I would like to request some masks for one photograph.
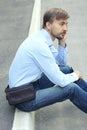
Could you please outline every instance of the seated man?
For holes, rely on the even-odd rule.
[[[26,39],[20,46],[12,63],[9,72],[9,87],[11,88],[21,86],[32,83],[34,87],[36,95],[35,99],[34,99],[30,101],[26,101],[22,103],[17,104],[14,106],[23,111],[33,111],[38,109],[55,103],[64,101],[64,100],[68,99],[80,109],[85,112],[87,112],[87,83],[83,80],[79,71],[74,71],[71,67],[67,66],[67,49],[66,40],[68,28],[68,20],[69,16],[67,12],[65,10],[57,8],[54,8],[49,10],[44,14],[43,21],[43,28],[39,31],[33,34],[27,38]],[[53,45],[53,41],[57,38],[58,40],[58,50],[55,49]]]

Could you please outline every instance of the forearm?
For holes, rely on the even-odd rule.
[[[64,49],[64,47],[60,45],[58,45],[58,52],[55,57],[56,61],[57,64],[60,65],[66,65],[67,63],[68,56],[67,45]]]

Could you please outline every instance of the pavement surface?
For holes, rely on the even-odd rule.
[[[34,5],[34,1],[32,0],[0,0],[0,130],[11,130],[14,117],[14,108],[9,106],[5,98],[5,95],[4,90],[8,83],[8,73],[10,65],[13,59],[18,47],[24,39],[28,36],[29,28],[31,20],[33,5]]]
[[[5,99],[5,95],[4,90],[6,86],[8,83],[8,73],[10,65],[13,59],[18,47],[21,43],[28,35],[31,18],[34,1],[32,0],[1,0],[0,3],[0,49],[1,47],[0,54],[0,71],[1,69],[0,78],[0,130],[11,130],[14,116],[14,107],[10,107]],[[86,34],[87,28],[87,13],[86,15],[87,9],[87,1],[85,0],[73,0],[75,1],[67,0],[42,0],[41,5],[42,3],[41,12],[42,17],[44,13],[47,9],[48,9],[52,7],[60,7],[68,11],[70,15],[69,26],[69,35],[67,41],[68,46],[69,50],[69,64],[74,67],[72,68],[78,69],[81,71],[84,78],[87,79],[86,67],[87,61],[87,49],[86,51],[87,45],[87,32]],[[87,115],[74,106],[70,101],[66,101],[62,103],[57,103],[53,105],[43,108],[37,111],[36,112],[36,122],[35,127],[36,125],[36,130],[66,130],[87,130]]]
[[[69,52],[69,65],[73,66],[74,69],[78,69],[82,72],[82,76],[86,79],[87,79],[87,65],[86,67],[87,61],[87,32],[87,13],[86,15],[87,7],[87,1],[85,0],[81,1],[83,0],[43,0],[42,3],[42,16],[45,11],[50,8],[57,7],[62,8],[69,12],[70,16],[69,25],[69,33],[67,41]],[[57,103],[54,105],[49,106],[39,110],[36,113],[36,130],[87,130],[87,114],[84,113],[77,108],[69,101],[64,101],[66,102],[58,103]]]

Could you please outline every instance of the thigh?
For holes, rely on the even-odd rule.
[[[59,67],[62,72],[66,74],[71,73],[73,72],[73,68],[67,65],[62,66],[64,65],[61,66],[61,64]]]
[[[75,82],[80,88],[81,88],[85,91],[87,92],[87,82],[83,79],[81,79]],[[69,66],[60,66],[60,70],[64,73],[66,74],[71,73],[73,72],[73,68]]]
[[[23,103],[15,106],[17,107],[17,108],[23,111],[29,111],[27,112],[32,111],[34,111],[40,108],[53,104],[57,102],[60,102],[65,100],[67,96],[64,96],[64,93],[63,88],[62,88],[57,85],[58,86],[54,86],[49,88],[44,89],[40,89],[36,90],[36,96],[35,100],[28,102]]]
[[[54,85],[48,78],[45,74],[42,74],[42,76],[39,80],[39,88],[41,89],[50,88],[48,87],[53,87]]]
[[[78,86],[79,84],[79,87],[83,89],[83,90],[87,92],[87,82],[83,79],[81,79],[75,82]]]
[[[34,111],[43,107],[54,104],[54,103],[61,102],[67,99],[70,99],[74,104],[80,108],[81,104],[85,106],[84,104],[86,103],[87,99],[87,93],[80,88],[77,84],[73,83],[70,84],[64,87],[59,87],[61,86],[56,85],[52,87],[44,89],[40,89],[36,90],[36,96],[35,100],[27,102],[17,105],[15,106],[19,109],[23,111],[30,112],[30,111]]]
[[[42,74],[42,75],[39,81],[39,85],[40,89],[48,88],[54,86],[54,84],[49,80],[45,74]],[[73,72],[73,71],[72,67],[70,67],[66,65],[67,66],[59,66],[60,70],[64,73],[66,74],[69,73]]]

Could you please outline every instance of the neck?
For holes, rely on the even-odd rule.
[[[55,39],[55,37],[51,35],[50,31],[46,28],[44,28],[49,34],[53,42]]]

